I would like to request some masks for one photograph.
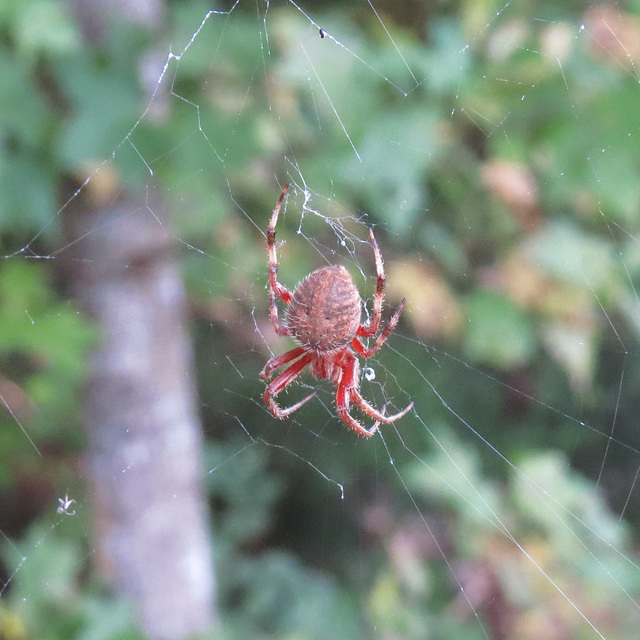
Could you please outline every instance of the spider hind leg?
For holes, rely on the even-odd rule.
[[[294,405],[284,409],[279,406],[275,400],[275,396],[294,381],[305,367],[310,363],[313,358],[313,354],[307,354],[295,362],[267,386],[264,393],[264,401],[273,415],[279,419],[283,419],[298,409],[316,395],[315,392],[311,394]],[[283,359],[290,354],[286,354],[280,359]],[[291,353],[296,352],[294,349]],[[284,365],[284,362],[279,363]]]
[[[305,350],[302,346],[289,351],[282,355],[277,357],[271,358],[266,364],[259,374],[261,379],[266,380],[270,378],[274,370],[294,360],[305,353]]]
[[[338,388],[336,398],[338,413],[345,424],[359,435],[368,438],[376,433],[381,423],[390,423],[399,419],[412,409],[413,402],[400,412],[389,416],[373,407],[368,401],[363,398],[359,391],[357,383],[359,368],[355,356],[349,354],[341,364],[342,373],[338,383]],[[376,421],[372,427],[367,429],[348,412],[351,403]]]
[[[283,419],[300,408],[317,394],[315,392],[311,394],[295,404],[289,407],[282,409],[273,399],[273,395],[271,398],[267,398],[267,394],[265,391],[265,403],[268,405],[271,412],[276,418]]]
[[[365,429],[369,435],[373,435],[378,430],[381,423],[388,424],[396,421],[408,413],[414,407],[414,401],[410,402],[408,406],[396,414],[386,415],[385,410],[379,411],[363,398],[357,389],[352,389],[350,393],[351,399],[354,405],[361,409],[363,412],[376,420],[373,426],[368,430]]]

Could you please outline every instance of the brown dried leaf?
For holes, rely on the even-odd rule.
[[[592,57],[615,65],[633,68],[640,60],[640,20],[637,16],[633,16],[622,12],[612,4],[599,4],[591,7],[586,11],[584,21],[586,31],[589,36],[590,47],[589,52]]]
[[[434,266],[424,261],[415,259],[392,264],[388,269],[388,291],[392,292],[395,300],[406,297],[407,301],[406,319],[412,322],[416,331],[421,337],[434,338],[449,337],[456,334],[460,329],[462,317],[459,304],[447,283]]]
[[[495,159],[489,161],[482,167],[481,176],[485,185],[492,194],[498,200],[508,209],[514,213],[517,220],[522,228],[527,229],[537,226],[540,218],[537,182],[529,168],[519,163]]]

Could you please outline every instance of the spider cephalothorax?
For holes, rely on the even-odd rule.
[[[283,419],[312,398],[312,394],[290,407],[283,409],[276,403],[275,396],[297,378],[303,369],[309,364],[312,376],[332,380],[337,386],[337,410],[342,420],[359,435],[369,438],[378,430],[380,423],[390,423],[402,417],[413,407],[413,401],[401,412],[389,416],[377,410],[362,397],[359,390],[359,362],[355,354],[368,358],[377,352],[396,325],[405,303],[404,298],[387,326],[369,349],[358,337],[375,337],[380,325],[385,277],[382,257],[372,230],[369,231],[376,261],[377,281],[373,312],[369,324],[361,324],[361,299],[355,284],[346,269],[339,265],[320,268],[308,275],[292,293],[277,280],[278,267],[275,248],[275,229],[281,205],[289,185],[286,185],[274,209],[267,232],[269,263],[269,290],[271,318],[276,334],[295,338],[301,345],[280,356],[270,359],[260,373],[261,379],[268,380],[277,368],[292,362],[288,368],[267,385],[263,399],[274,416]],[[369,430],[349,414],[351,402],[376,421]],[[288,304],[284,324],[279,324],[276,296]]]

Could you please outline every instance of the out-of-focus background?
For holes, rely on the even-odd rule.
[[[640,3],[630,2],[467,1],[227,2],[5,0],[0,9],[0,534],[0,639],[212,638],[512,640],[625,639],[636,637],[640,612],[640,421]],[[281,422],[262,403],[264,362],[293,346],[274,334],[268,311],[266,235],[269,216],[286,181],[292,183],[278,222],[279,279],[291,290],[311,270],[329,263],[347,266],[370,312],[377,277],[367,229],[374,228],[388,271],[383,326],[404,296],[408,301],[399,325],[376,356],[362,365],[361,393],[390,414],[415,401],[411,413],[364,441],[335,416],[335,386],[306,374],[278,400],[287,407],[315,390],[317,398]]]

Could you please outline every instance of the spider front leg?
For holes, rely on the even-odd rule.
[[[268,252],[268,264],[270,315],[273,326],[277,334],[282,336],[290,334],[286,327],[280,325],[278,321],[278,310],[276,300],[276,296],[280,297],[286,304],[290,303],[292,296],[291,292],[277,280],[278,268],[277,258],[275,244],[275,239],[276,235],[275,228],[282,203],[289,186],[288,182],[284,188],[272,214],[267,232]]]
[[[403,298],[395,313],[384,330],[376,340],[372,347],[368,348],[356,337],[352,340],[351,344],[354,350],[361,356],[365,358],[369,358],[377,352],[386,340],[397,324],[406,301],[407,300]]]
[[[372,229],[370,227],[369,233],[374,252],[376,266],[377,278],[376,292],[374,296],[374,305],[373,312],[369,324],[364,326],[360,326],[358,330],[357,335],[364,337],[373,337],[377,332],[380,324],[384,294],[384,288],[386,277],[381,253]]]

